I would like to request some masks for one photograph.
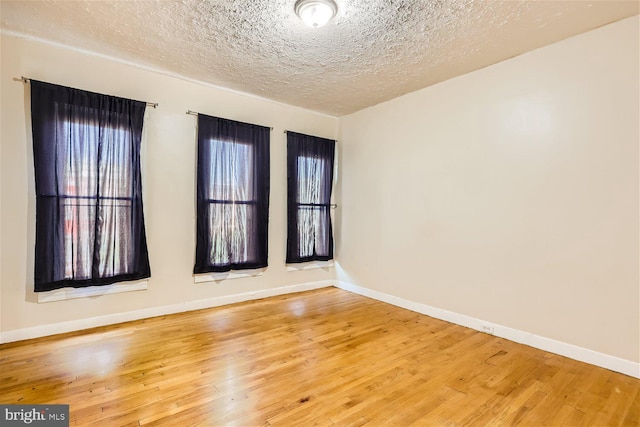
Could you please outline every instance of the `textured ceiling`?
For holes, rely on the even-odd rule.
[[[639,13],[639,1],[549,1],[425,0],[337,0],[339,13],[327,26],[317,29],[306,27],[293,13],[294,0],[261,0],[29,1],[2,1],[0,5],[0,24],[4,32],[37,37],[181,75],[186,77],[337,116],[344,115],[568,37]]]

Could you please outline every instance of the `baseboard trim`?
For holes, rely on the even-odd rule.
[[[566,357],[601,367],[640,379],[640,363],[634,362],[548,338],[501,325],[495,324],[479,319],[408,300],[381,292],[345,282],[339,281],[334,285],[341,289],[439,319],[483,332],[485,327],[493,328],[493,335]]]
[[[76,331],[141,319],[215,307],[281,295],[300,292],[332,286],[416,312],[466,327],[481,331],[487,326],[493,328],[493,335],[536,348],[631,376],[640,379],[640,363],[634,362],[512,328],[405,299],[342,281],[324,280],[230,295],[132,311],[46,325],[7,331],[0,333],[0,344]]]
[[[324,280],[261,290],[181,303],[107,315],[88,318],[8,331],[0,333],[0,344],[47,336],[69,332],[73,332],[92,328],[147,318],[221,306],[275,296],[312,290],[335,285],[335,280]]]

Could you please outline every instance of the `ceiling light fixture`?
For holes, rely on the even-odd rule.
[[[295,12],[306,25],[316,28],[323,26],[331,20],[337,14],[337,4],[332,0],[298,0],[294,5]]]

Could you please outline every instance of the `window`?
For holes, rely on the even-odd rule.
[[[144,225],[140,168],[140,149],[145,103],[35,81],[31,81],[33,139],[36,186],[36,227],[35,290],[41,292],[67,287],[79,287],[104,285],[150,277],[150,273]]]
[[[92,276],[94,239],[98,238],[98,262],[97,269],[100,277],[115,276],[129,271],[132,260],[127,254],[126,239],[113,238],[117,236],[126,236],[131,228],[131,209],[133,200],[130,183],[131,170],[130,153],[126,151],[121,151],[100,167],[92,159],[96,158],[100,144],[100,126],[96,123],[89,123],[84,126],[80,123],[66,121],[58,129],[57,141],[66,141],[70,143],[61,147],[61,154],[66,160],[60,177],[64,191],[61,201],[64,211],[64,243],[65,279],[90,279]],[[105,147],[115,147],[118,141],[125,141],[129,136],[127,130],[105,127],[103,139]],[[108,186],[103,184],[101,194],[94,196],[101,169],[103,178],[108,175],[115,177],[114,185]],[[102,210],[97,218],[102,227],[111,229],[111,233],[99,233],[94,236],[96,209]]]
[[[333,240],[331,218],[331,196],[333,180],[335,141],[296,133],[288,132],[287,164],[288,182],[288,212],[287,263],[297,263],[311,261],[325,261],[333,259]]]
[[[197,232],[195,274],[267,267],[268,243],[269,171],[269,150],[270,128],[208,116],[199,114],[198,119],[197,221]]]

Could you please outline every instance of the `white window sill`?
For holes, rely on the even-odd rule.
[[[124,282],[110,285],[98,286],[93,286],[81,288],[65,288],[44,292],[37,293],[38,303],[46,303],[81,298],[85,298],[113,294],[143,290],[148,290],[148,279],[132,282]]]
[[[296,264],[287,264],[287,271],[299,271],[312,269],[327,268],[333,268],[334,264],[333,259],[328,261],[313,261],[304,263]]]
[[[242,278],[262,276],[265,269],[251,269],[239,271],[234,271],[215,273],[211,273],[199,274],[194,276],[194,283],[217,282],[225,280],[239,279]]]

